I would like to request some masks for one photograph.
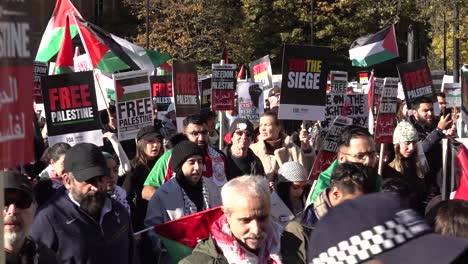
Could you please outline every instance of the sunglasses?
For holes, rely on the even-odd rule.
[[[31,198],[26,196],[23,194],[17,193],[9,194],[5,193],[5,198],[4,202],[5,208],[8,208],[10,205],[15,204],[17,208],[22,209],[26,209],[30,207],[32,203],[32,199]]]
[[[245,136],[250,138],[252,135],[253,134],[247,131],[242,131],[241,130],[233,132],[240,137],[245,134]]]
[[[370,151],[368,152],[359,152],[355,154],[346,153],[342,152],[341,153],[345,155],[350,156],[356,159],[361,161],[365,160],[366,157],[370,158],[374,158],[377,157],[377,152],[375,151]]]
[[[200,131],[195,131],[189,132],[189,134],[195,137],[198,137],[200,134],[204,136],[208,135],[208,130],[204,130]]]

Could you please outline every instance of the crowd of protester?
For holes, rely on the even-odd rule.
[[[237,117],[237,111],[220,112],[223,122],[217,124],[217,112],[203,111],[185,118],[180,133],[176,133],[174,106],[151,126],[142,127],[134,139],[120,142],[117,137],[115,106],[101,112],[104,146],[82,143],[71,146],[65,143],[58,143],[47,148],[33,170],[5,170],[1,172],[5,187],[4,240],[7,263],[174,263],[173,259],[152,227],[221,205],[222,215],[210,228],[210,236],[198,243],[193,252],[178,263],[468,263],[468,202],[460,200],[440,200],[442,159],[441,139],[457,137],[456,122],[447,115],[436,116],[431,99],[421,98],[412,104],[412,116],[402,101],[397,117],[399,122],[393,135],[393,142],[384,157],[379,157],[373,137],[366,128],[353,125],[346,126],[339,136],[337,159],[312,182],[309,175],[317,155],[320,138],[311,139],[312,129],[317,129],[317,123],[311,124],[278,119],[277,110],[280,96],[279,89],[272,89],[268,98],[271,109],[262,114],[257,128],[249,119]],[[379,159],[384,159],[382,173],[378,173]]]

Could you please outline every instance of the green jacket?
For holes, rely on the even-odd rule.
[[[304,231],[300,223],[296,221],[291,221],[284,229],[281,239],[281,254],[282,262],[286,264],[306,264],[306,239]],[[191,255],[179,261],[179,264],[196,264],[200,263],[221,264],[228,264],[227,260],[218,249],[212,237],[198,243]]]
[[[169,149],[158,159],[156,163],[151,170],[146,179],[144,183],[144,186],[151,186],[159,188],[165,181],[166,175],[168,168],[169,160],[173,149]]]
[[[331,185],[331,176],[335,168],[339,163],[337,159],[326,169],[326,170],[320,173],[316,183],[311,197],[309,203],[314,203],[318,195],[325,189],[330,187]]]
[[[197,264],[201,263],[218,264],[228,264],[227,260],[218,250],[212,237],[211,237],[203,241],[199,242],[193,251],[192,254],[179,261],[179,264]]]
[[[331,176],[335,168],[339,163],[337,159],[325,170],[325,171],[321,172],[318,178],[316,183],[312,194],[310,199],[309,204],[314,203],[320,193],[327,188],[331,187]],[[382,177],[377,175],[375,192],[379,192],[381,188],[382,181]]]

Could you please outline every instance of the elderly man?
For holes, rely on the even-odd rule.
[[[0,175],[4,180],[4,233],[4,245],[7,264],[12,263],[37,263],[41,264],[54,263],[59,263],[58,259],[54,252],[46,247],[41,243],[36,243],[27,237],[30,229],[37,206],[32,189],[26,177],[22,175],[17,171],[11,170],[6,171],[0,171]]]
[[[232,124],[229,130],[231,137],[231,143],[224,149],[224,153],[226,156],[227,167],[226,174],[228,181],[236,177],[248,174],[251,175],[259,175],[264,176],[265,174],[261,161],[253,152],[250,148],[249,148],[253,140],[254,126],[248,119],[242,118],[237,118]]]
[[[208,145],[208,128],[206,120],[200,114],[195,114],[184,119],[183,123],[184,127],[184,135],[187,135],[188,140],[199,145],[204,151],[204,165],[202,171],[203,176],[208,178],[220,188],[227,181],[226,176],[226,167],[224,154],[220,151]],[[150,172],[144,183],[144,187],[142,191],[142,198],[146,200],[150,200],[154,193],[161,185],[169,180],[172,176],[174,171],[169,162],[172,150],[168,150],[158,160]]]
[[[212,236],[208,239],[199,243],[191,255],[181,261],[180,263],[281,263],[280,250],[280,242],[282,231],[282,227],[278,224],[270,220],[271,206],[270,190],[266,179],[262,177],[252,176],[242,176],[234,179],[225,184],[221,191],[222,200],[223,204],[222,209],[224,213],[212,226],[210,231]]]
[[[65,158],[63,179],[66,190],[60,193],[36,215],[32,229],[32,237],[60,254],[62,263],[133,263],[134,258],[133,243],[133,233],[129,215],[124,206],[106,195],[106,185],[108,181],[109,173],[105,159],[98,147],[89,143],[82,143],[76,145],[69,150]]]

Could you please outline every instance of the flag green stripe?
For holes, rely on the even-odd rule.
[[[386,50],[379,53],[374,54],[370,56],[360,59],[354,59],[352,60],[352,64],[353,66],[362,67],[368,67],[397,57],[392,53]]]
[[[118,57],[113,53],[109,50],[99,62],[96,68],[105,72],[112,73],[118,71],[130,69],[130,67]]]
[[[143,98],[148,97],[150,96],[150,92],[149,89],[147,90],[141,91],[125,94],[123,94],[122,99],[121,97],[120,101],[124,101],[140,99]]]
[[[54,70],[54,74],[59,74],[70,73],[74,72],[72,68],[68,66],[56,66]]]
[[[167,250],[173,261],[173,263],[177,263],[184,258],[192,253],[192,249],[182,244],[170,239],[160,236],[160,238],[162,242]]]
[[[146,50],[148,56],[156,68],[157,67],[158,67],[165,63],[165,62],[171,58],[169,54],[165,53],[161,53],[157,51],[150,50]]]
[[[58,28],[51,38],[46,48],[38,51],[35,60],[38,61],[44,62],[48,62],[57,54],[60,49],[62,43],[64,31],[64,27],[60,27],[62,28]],[[70,30],[71,38],[73,39],[78,33],[77,27],[76,25],[72,25],[70,26]]]

